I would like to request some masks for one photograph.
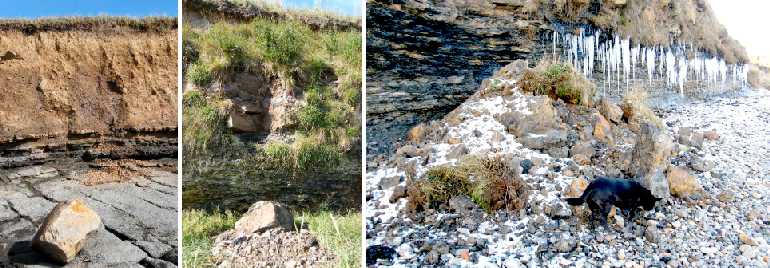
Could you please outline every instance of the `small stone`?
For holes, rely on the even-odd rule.
[[[401,198],[405,197],[406,195],[406,187],[399,185],[398,185],[394,187],[393,190],[391,197],[389,198],[389,202],[391,203],[395,203]]]
[[[715,164],[712,160],[708,160],[704,159],[701,157],[694,157],[690,163],[690,165],[694,170],[702,172],[706,172],[712,170],[715,165]]]
[[[59,203],[48,215],[43,222],[32,241],[32,247],[48,256],[52,259],[62,264],[70,262],[80,251],[86,243],[89,234],[97,231],[102,225],[101,218],[80,199],[74,199],[67,202]]]
[[[699,189],[700,189],[700,185],[694,176],[690,175],[688,171],[684,169],[677,167],[673,167],[668,170],[667,178],[671,194],[677,197],[683,198],[689,196]]]
[[[566,188],[564,193],[564,197],[570,198],[579,197],[583,192],[588,185],[588,181],[586,179],[580,178],[576,178],[571,181],[569,187]]]
[[[557,251],[562,253],[566,253],[570,252],[574,250],[576,246],[576,242],[574,239],[570,239],[566,240],[567,239],[563,239],[558,242],[557,242],[555,246]]]
[[[626,256],[625,255],[624,249],[623,251],[622,249],[620,250],[619,251],[617,255],[617,258],[620,260],[624,260]]]
[[[412,247],[407,243],[403,244],[401,244],[396,250],[396,251],[401,259],[405,259],[408,260],[413,258],[414,256],[414,251]]]
[[[658,235],[659,233],[656,227],[654,226],[648,226],[645,231],[645,238],[650,242],[657,243],[658,239]]]
[[[756,252],[752,246],[748,245],[741,245],[739,248],[739,249],[742,253],[742,257],[743,256],[749,259],[753,259],[756,255]]]
[[[717,140],[721,137],[720,136],[716,130],[709,130],[711,131],[706,131],[703,133],[703,137],[708,140],[715,141],[713,140]]]
[[[730,202],[734,199],[734,195],[735,196],[733,192],[728,190],[726,190],[724,191],[717,196],[718,200],[724,203]]]
[[[401,177],[399,176],[393,176],[391,177],[386,177],[381,179],[379,183],[379,188],[383,190],[388,189],[399,184],[400,182]]]
[[[617,215],[617,213],[614,217],[615,223],[615,225],[621,229],[624,228],[625,224],[624,219],[621,215]]]
[[[739,236],[739,240],[743,243],[747,245],[756,246],[757,244],[753,239],[744,233],[740,231]]]
[[[461,249],[459,249],[455,251],[455,256],[467,261],[470,260],[470,253],[469,249],[465,248]]]

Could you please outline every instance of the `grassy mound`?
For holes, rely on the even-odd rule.
[[[555,99],[561,99],[568,103],[589,106],[593,105],[593,99],[595,92],[595,87],[591,82],[580,74],[576,72],[570,64],[549,62],[544,60],[539,63],[536,67],[525,71],[518,83],[521,90],[538,95],[547,95]]]
[[[407,190],[408,202],[408,208],[413,211],[417,211],[427,208],[437,208],[440,204],[445,203],[453,197],[463,195],[469,196],[473,201],[488,212],[492,212],[501,209],[505,209],[513,211],[525,208],[527,199],[529,187],[517,174],[516,169],[510,166],[509,162],[501,158],[466,158],[457,166],[441,166],[433,168],[427,172],[424,179],[413,182]]]

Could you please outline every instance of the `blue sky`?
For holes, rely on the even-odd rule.
[[[285,7],[296,8],[314,8],[319,7],[324,10],[334,11],[341,14],[355,16],[360,16],[363,0],[283,0],[283,4]]]
[[[169,16],[177,16],[177,0],[0,0],[0,18],[30,18],[45,17],[68,16],[85,16],[104,15],[127,16],[139,17],[164,15]]]

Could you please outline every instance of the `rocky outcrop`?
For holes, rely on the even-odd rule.
[[[75,199],[70,201],[58,204],[49,214],[43,222],[32,241],[33,247],[59,263],[65,264],[71,261],[80,251],[86,243],[86,238],[101,227],[102,223],[100,218],[94,211],[87,207],[83,201],[79,199]]]
[[[643,186],[651,191],[653,195],[659,198],[665,198],[670,196],[669,183],[664,174],[669,162],[673,145],[671,137],[662,132],[653,125],[645,123],[641,127],[641,132],[633,150],[632,161],[633,165],[629,170],[631,175],[638,180]]]
[[[137,266],[141,263],[147,263],[147,267],[174,267],[170,266],[151,266],[150,263],[164,263],[160,260],[176,265],[177,259],[177,180],[176,167],[167,165],[177,160],[159,161],[135,161],[120,173],[128,177],[122,180],[96,184],[88,183],[91,175],[104,172],[96,163],[87,163],[73,159],[55,159],[40,166],[5,169],[0,169],[0,244],[0,267],[15,267],[20,264],[53,267],[61,265],[33,246],[33,239],[41,226],[46,222],[46,217],[58,203],[65,203],[74,199],[82,200],[82,204],[92,210],[101,220],[102,225],[82,242],[82,249],[67,265],[76,267],[85,266],[109,267],[117,265]],[[74,206],[59,215],[46,230],[57,231],[57,241],[66,238],[78,238],[93,226],[95,218]],[[64,220],[78,224],[64,226]],[[41,239],[50,236],[41,234]]]
[[[325,205],[330,209],[346,209],[360,206],[361,186],[362,180],[353,180],[349,178],[360,178],[360,165],[346,164],[342,167],[331,170],[315,171],[309,174],[296,174],[288,170],[261,170],[230,163],[213,165],[200,172],[191,173],[185,172],[183,179],[185,184],[183,194],[184,208],[211,209],[218,208],[244,212],[248,210],[252,202],[267,200],[279,202],[294,210],[304,210],[317,209],[321,204]]]
[[[94,157],[120,158],[125,157],[151,158],[175,156],[177,117],[177,52],[175,27],[151,27],[151,22],[135,21],[135,25],[144,25],[149,28],[133,28],[122,24],[119,19],[112,20],[99,18],[63,24],[0,22],[0,54],[13,55],[12,59],[4,60],[0,64],[2,76],[0,80],[0,131],[0,166],[17,166],[61,155],[80,155],[89,150]],[[176,22],[167,18],[168,23]]]
[[[297,232],[277,229],[271,229],[264,232],[244,235],[231,230],[221,234],[215,238],[212,250],[212,260],[217,267],[323,267],[334,265],[338,258],[329,250],[321,247],[318,240],[306,229],[302,229]]]

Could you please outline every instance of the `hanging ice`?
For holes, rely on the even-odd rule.
[[[649,86],[653,86],[655,81],[661,80],[667,88],[680,94],[685,95],[685,85],[691,78],[705,83],[705,88],[711,88],[718,91],[725,89],[729,81],[732,86],[738,85],[742,86],[746,84],[748,69],[743,65],[729,65],[722,59],[701,52],[691,44],[674,44],[667,47],[658,46],[650,47],[645,47],[638,43],[631,47],[631,39],[624,39],[619,36],[608,36],[603,42],[601,38],[602,33],[597,30],[592,33],[590,29],[579,28],[575,33],[571,32],[562,33],[554,31],[552,35],[552,57],[556,58],[557,45],[563,45],[562,54],[568,63],[572,64],[581,74],[588,78],[593,78],[595,72],[602,71],[604,81],[600,84],[603,95],[614,89],[616,93],[621,94],[621,84],[625,84],[624,89],[628,89],[632,83],[637,83],[637,72],[643,72],[642,64],[646,69],[646,74]],[[702,90],[703,84],[693,84],[694,90]]]

